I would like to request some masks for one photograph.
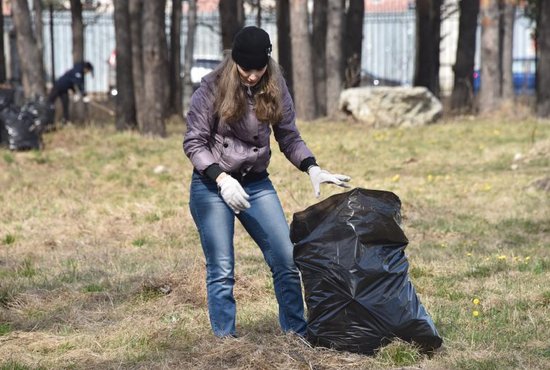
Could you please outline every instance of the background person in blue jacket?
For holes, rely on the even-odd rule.
[[[61,99],[63,111],[63,122],[65,123],[69,121],[69,100],[68,91],[71,90],[76,93],[76,89],[82,97],[84,102],[90,101],[86,94],[84,79],[85,74],[91,72],[93,76],[93,66],[89,61],[76,63],[73,68],[64,73],[59,79],[55,81],[54,85],[48,97],[48,102],[52,105],[54,105],[57,98]]]

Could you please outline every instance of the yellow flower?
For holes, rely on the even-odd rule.
[[[486,191],[490,191],[492,189],[492,185],[487,183],[485,185],[484,183],[483,190]]]
[[[529,259],[532,257],[528,256],[526,258],[525,256],[525,261],[531,260]]]
[[[473,300],[473,304],[475,305],[479,305],[480,301],[478,298],[474,298]]]
[[[430,173],[427,177],[428,182],[432,182],[433,180],[433,175],[431,174]]]
[[[476,310],[472,312],[472,314],[474,317],[478,317],[479,315],[479,311]]]
[[[397,174],[393,176],[391,180],[392,182],[396,182],[399,181],[400,177],[400,176],[401,175]]]
[[[507,258],[507,256],[505,255],[501,255],[497,256],[497,259],[502,260],[506,260]]]
[[[472,253],[468,252],[467,255],[468,257],[472,256]]]

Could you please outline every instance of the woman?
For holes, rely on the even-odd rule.
[[[214,334],[219,337],[235,337],[236,304],[233,296],[234,274],[234,221],[236,217],[259,246],[272,272],[276,297],[279,305],[279,321],[283,331],[305,335],[306,323],[304,319],[300,277],[292,256],[293,246],[289,238],[289,229],[279,200],[266,171],[270,158],[270,135],[272,130],[282,152],[299,169],[309,174],[316,196],[319,196],[319,185],[326,181],[342,186],[350,179],[346,176],[334,175],[319,168],[313,155],[301,138],[296,125],[292,100],[277,64],[270,58],[271,46],[269,35],[262,29],[253,26],[242,28],[235,37],[231,54],[211,73],[203,78],[200,86],[193,94],[187,118],[187,130],[183,143],[184,151],[194,165],[190,193],[190,209],[199,232],[207,267],[207,289],[209,316]]]

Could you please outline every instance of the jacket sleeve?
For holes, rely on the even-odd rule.
[[[214,94],[204,82],[200,87],[193,93],[187,115],[187,128],[183,142],[183,150],[192,163],[195,169],[202,173],[210,166],[215,164],[215,159],[210,148],[210,142],[212,139],[212,131],[214,116]]]
[[[82,95],[86,95],[84,79],[84,73],[83,68],[74,68],[73,72],[71,75],[71,81],[73,86],[75,86],[79,90]]]
[[[283,99],[282,100],[283,117],[282,121],[277,124],[273,125],[274,136],[278,143],[280,149],[291,163],[296,167],[302,170],[302,162],[309,158],[313,158],[314,163],[314,156],[303,140],[296,125],[296,117],[292,99],[285,82],[283,80],[282,84],[283,94],[282,92]]]

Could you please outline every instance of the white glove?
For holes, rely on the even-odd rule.
[[[222,173],[221,179],[217,179],[217,183],[220,189],[220,194],[228,206],[233,210],[235,214],[239,214],[241,210],[242,211],[250,207],[248,200],[249,196],[244,190],[240,184],[236,179],[231,176],[227,174],[223,175]]]
[[[82,100],[84,104],[85,103],[89,103],[90,102],[90,98],[87,96],[83,96]]]
[[[308,169],[308,173],[310,177],[311,182],[314,189],[314,193],[317,198],[320,196],[320,183],[332,183],[339,186],[347,188],[350,186],[345,183],[351,180],[349,176],[338,174],[333,174],[325,170],[323,170],[318,166],[313,166]]]

